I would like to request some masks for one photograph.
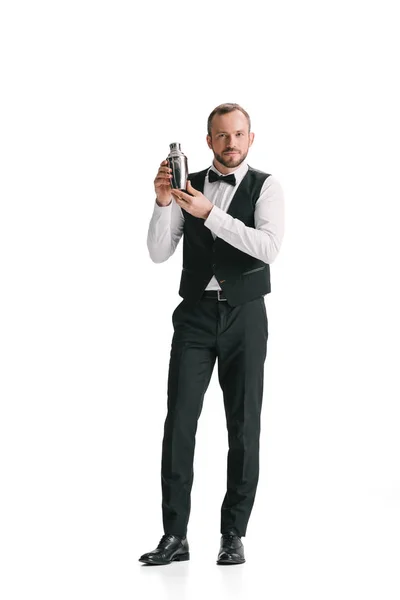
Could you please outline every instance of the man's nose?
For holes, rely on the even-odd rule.
[[[234,147],[235,139],[234,134],[227,136],[226,141],[228,147]]]

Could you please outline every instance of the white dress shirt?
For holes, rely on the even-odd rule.
[[[265,180],[255,207],[254,218],[255,228],[247,226],[240,220],[226,213],[238,187],[248,170],[248,164],[244,162],[235,170],[236,186],[220,181],[210,183],[206,174],[203,194],[214,205],[204,224],[211,232],[214,239],[218,237],[238,249],[268,264],[272,263],[279,251],[284,233],[284,201],[282,188],[277,180],[271,175]],[[173,254],[183,233],[184,217],[181,208],[171,196],[172,202],[167,206],[160,206],[155,202],[153,214],[148,229],[147,245],[151,259],[156,263],[164,262]],[[205,289],[210,290],[217,290],[221,289],[214,275]],[[210,168],[220,175],[222,175],[213,164]]]

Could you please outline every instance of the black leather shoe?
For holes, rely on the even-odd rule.
[[[182,537],[171,534],[164,534],[161,539],[156,549],[150,552],[143,554],[139,559],[140,562],[153,565],[162,565],[169,564],[173,561],[186,561],[190,558],[188,541],[186,537]]]
[[[217,560],[217,564],[241,564],[245,562],[244,551],[244,547],[242,542],[240,536],[238,536],[235,530],[230,530],[229,532],[222,534],[221,539],[220,549]]]

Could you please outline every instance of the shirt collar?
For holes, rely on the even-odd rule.
[[[248,170],[248,165],[246,161],[243,161],[239,166],[238,168],[233,171],[232,170],[229,174],[231,173],[235,175],[236,183],[237,186],[246,174]],[[214,162],[208,170],[211,170],[215,171],[218,175],[228,175],[223,173],[222,173],[215,167]]]

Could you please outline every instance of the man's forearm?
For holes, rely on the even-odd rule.
[[[284,200],[281,185],[272,177],[265,184],[256,206],[255,217],[255,227],[248,227],[240,220],[232,216],[215,206],[205,221],[205,226],[209,228],[213,234],[238,249],[268,264],[274,261],[279,251],[282,242],[284,231]]]
[[[174,252],[183,232],[183,218],[179,208],[173,205],[172,201],[166,205],[159,205],[156,199],[154,206],[153,214],[149,226],[147,240],[147,245],[150,256],[153,262],[158,263],[166,261]]]

